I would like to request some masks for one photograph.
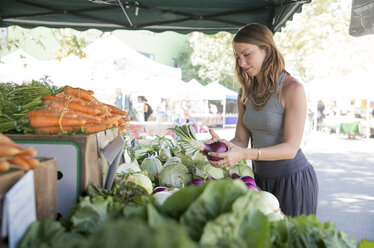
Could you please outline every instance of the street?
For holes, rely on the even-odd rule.
[[[317,213],[317,218],[323,223],[329,221],[333,223],[337,226],[337,230],[347,233],[348,237],[352,237],[359,241],[364,238],[374,241],[374,139],[365,140],[359,137],[355,139],[348,139],[347,135],[341,134],[338,135],[321,132],[313,132],[309,134],[302,148],[308,159],[315,169],[319,183],[319,201]],[[234,135],[235,128],[214,128],[217,134],[222,138],[230,140]],[[198,137],[204,139],[210,136],[206,134],[199,134]]]

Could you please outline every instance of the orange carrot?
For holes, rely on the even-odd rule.
[[[8,146],[0,145],[0,157],[9,156],[14,156],[19,153],[20,153],[20,150],[16,148]]]
[[[22,155],[21,154],[20,158],[29,164],[30,168],[33,169],[34,169],[40,166],[40,163],[38,159],[37,161],[37,159]]]
[[[37,156],[37,154],[36,150],[33,150],[35,149],[28,147],[30,148],[24,148],[24,149],[20,151],[19,155],[35,156]]]
[[[30,169],[30,165],[19,156],[15,156],[14,158],[10,160],[10,163],[15,165],[25,170],[26,170]]]
[[[88,133],[95,133],[106,130],[107,129],[112,127],[112,125],[110,124],[85,124],[87,125],[83,125],[82,128],[84,130]]]
[[[27,117],[34,116],[44,116],[57,117],[61,117],[62,114],[63,118],[78,118],[78,115],[74,113],[67,111],[58,111],[56,108],[55,110],[49,109],[44,109],[40,110],[34,110],[28,111],[26,115]]]
[[[61,125],[62,126],[77,126],[82,125],[86,123],[86,121],[82,119],[64,118],[61,119],[61,121],[58,117],[38,116],[32,116],[30,117],[29,118],[30,122],[30,126],[34,128],[42,127],[57,126]]]
[[[68,102],[64,103],[56,101],[53,101],[49,103],[49,105],[48,109],[50,109],[62,111],[67,109],[83,113],[92,115],[96,115],[102,112],[98,109],[92,108],[88,106],[86,106],[76,102]]]
[[[103,104],[93,105],[95,104],[89,104],[88,106],[93,108],[97,108],[97,109],[101,110],[101,112],[105,113],[109,111],[109,109],[107,105]]]
[[[83,104],[87,105],[91,104],[89,102],[81,98],[79,98],[71,94],[65,93],[66,92],[62,92],[55,95],[65,100],[66,101],[74,101],[79,102]]]
[[[79,126],[66,126],[62,129],[58,126],[50,126],[46,127],[42,127],[36,128],[34,130],[35,133],[39,133],[56,134],[65,131],[78,131],[82,128]]]
[[[104,118],[102,121],[102,123],[112,124],[113,125],[119,121],[117,120],[119,120],[123,117],[120,115],[112,115],[112,116]]]
[[[68,108],[76,111],[92,115],[96,115],[100,113],[102,112],[98,109],[89,107],[90,106],[85,106],[81,104],[74,102],[69,102],[67,105]]]
[[[18,144],[13,142],[14,141],[0,141],[0,146],[6,146],[15,148],[20,150],[24,149],[24,147]]]
[[[127,112],[120,109],[115,106],[109,104],[105,104],[109,107],[109,110],[112,114],[116,114],[124,116],[127,116]]]
[[[11,139],[1,133],[0,134],[0,142],[6,141],[11,142],[13,142]]]
[[[9,170],[10,169],[10,165],[8,161],[1,161],[0,164],[0,172],[4,172]]]
[[[63,90],[65,92],[69,94],[71,94],[79,98],[81,98],[91,103],[100,104],[100,102],[94,97],[86,92],[86,91],[79,88],[73,88],[69,86],[65,86]]]

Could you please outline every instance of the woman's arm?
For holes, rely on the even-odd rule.
[[[240,91],[237,99],[238,109],[238,118],[236,126],[235,135],[235,137],[230,141],[234,144],[241,147],[247,148],[249,143],[250,135],[250,133],[248,129],[244,126],[243,122],[243,118],[245,111],[245,109],[243,104],[241,101],[241,96]]]

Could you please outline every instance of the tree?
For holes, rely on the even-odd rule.
[[[313,0],[312,2],[304,5],[301,13],[295,14],[292,21],[287,22],[287,26],[273,36],[286,61],[286,69],[293,75],[305,82],[309,82],[315,79],[324,78],[333,75],[346,75],[357,69],[369,71],[374,69],[374,56],[369,56],[365,54],[374,54],[374,39],[371,35],[358,38],[350,36],[348,32],[350,18],[351,0]],[[213,35],[205,35],[201,33],[191,33],[187,46],[180,60],[182,65],[183,79],[187,81],[194,78],[205,84],[211,81],[217,80],[222,84],[232,89],[236,89],[240,86],[236,82],[233,86],[234,79],[233,72],[234,60],[232,56],[231,34],[225,33],[220,33]]]
[[[33,47],[32,51],[39,50],[35,53],[43,53],[42,57],[49,59],[55,59],[59,60],[71,54],[73,54],[80,58],[85,58],[84,48],[94,40],[104,34],[100,31],[94,30],[89,30],[84,32],[80,32],[69,28],[62,28],[56,29],[39,27],[34,29],[27,29],[16,26],[10,26],[8,29],[8,40],[5,45],[0,45],[0,50],[2,54],[7,53],[19,48]]]
[[[233,71],[234,71],[234,58],[232,48],[232,41],[233,35],[226,32],[220,32],[209,36],[199,32],[192,32],[190,35],[185,49],[179,59],[182,70],[182,79],[188,81],[194,78],[196,79],[205,85],[213,81],[218,81],[226,87],[236,90],[239,88],[239,84],[235,83]]]
[[[368,71],[373,68],[374,62],[373,56],[366,56],[365,54],[373,54],[374,50],[373,44],[374,38],[369,36],[357,38],[348,34],[350,18],[351,0],[313,0],[311,3],[303,5],[303,9],[301,13],[295,14],[292,21],[287,23],[286,27],[280,32],[275,34],[275,39],[286,61],[286,66],[287,70],[300,79],[305,82],[328,77],[332,75],[346,75],[355,70],[360,69]]]

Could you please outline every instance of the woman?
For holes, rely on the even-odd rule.
[[[222,140],[211,130],[212,139],[208,142],[220,141],[228,145],[228,153],[211,153],[212,156],[222,157],[224,159],[216,162],[210,161],[213,166],[223,168],[228,167],[244,159],[253,161],[256,184],[262,189],[273,193],[279,200],[282,212],[287,215],[295,216],[312,214],[316,214],[318,193],[318,182],[313,168],[300,149],[306,115],[306,98],[303,85],[285,71],[284,59],[276,47],[271,31],[265,26],[258,24],[248,24],[239,30],[233,40],[233,47],[236,60],[235,72],[241,86],[238,97],[238,105],[239,115],[234,139],[230,141]],[[251,140],[251,148],[247,148]]]

